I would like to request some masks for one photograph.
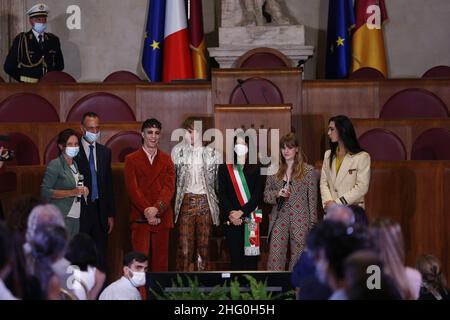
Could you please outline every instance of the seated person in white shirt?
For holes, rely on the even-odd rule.
[[[123,260],[123,276],[118,280],[108,286],[100,295],[99,300],[141,300],[141,296],[137,288],[144,286],[146,282],[146,274],[148,267],[148,263],[147,256],[141,253],[134,252],[126,254]]]
[[[95,242],[90,236],[84,233],[80,233],[75,235],[71,241],[70,241],[66,257],[71,263],[70,269],[66,272],[72,275],[70,278],[71,282],[70,282],[72,293],[76,296],[78,300],[96,300],[103,286],[106,276],[104,273],[97,268],[97,254]]]

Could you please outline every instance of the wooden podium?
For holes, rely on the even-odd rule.
[[[214,115],[215,128],[221,132],[224,139],[223,142],[216,144],[216,148],[222,152],[225,157],[226,151],[233,143],[233,141],[229,141],[225,138],[227,130],[232,130],[243,129],[246,133],[248,129],[255,129],[257,136],[257,141],[255,141],[259,154],[262,149],[263,152],[267,150],[267,154],[271,154],[271,136],[277,137],[278,141],[274,142],[278,144],[280,138],[291,131],[291,120],[292,104],[283,104],[281,105],[216,105]],[[278,130],[278,135],[273,132],[272,130]],[[267,130],[265,136],[263,130]]]

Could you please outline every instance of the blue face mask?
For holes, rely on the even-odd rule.
[[[85,139],[89,142],[91,143],[95,143],[99,138],[100,134],[100,132],[96,133],[91,133],[93,132],[86,131],[85,135]]]
[[[35,31],[40,34],[44,32],[47,28],[47,24],[45,23],[35,23],[33,27],[34,31]]]
[[[66,155],[71,158],[73,158],[77,156],[79,152],[79,147],[66,147],[65,150]]]

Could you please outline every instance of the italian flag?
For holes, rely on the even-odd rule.
[[[165,22],[164,43],[163,76],[163,82],[171,82],[172,80],[193,78],[192,65],[189,46],[189,38],[184,0],[166,0]]]

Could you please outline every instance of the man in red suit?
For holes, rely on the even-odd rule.
[[[126,186],[131,203],[131,212],[130,216],[133,250],[149,255],[149,263],[152,272],[163,272],[168,271],[168,252],[169,232],[173,226],[173,211],[171,207],[171,200],[174,194],[175,186],[175,172],[173,163],[169,154],[162,152],[158,147],[161,131],[161,123],[155,119],[148,119],[143,123],[141,132],[143,140],[142,148],[126,156],[124,173]]]

